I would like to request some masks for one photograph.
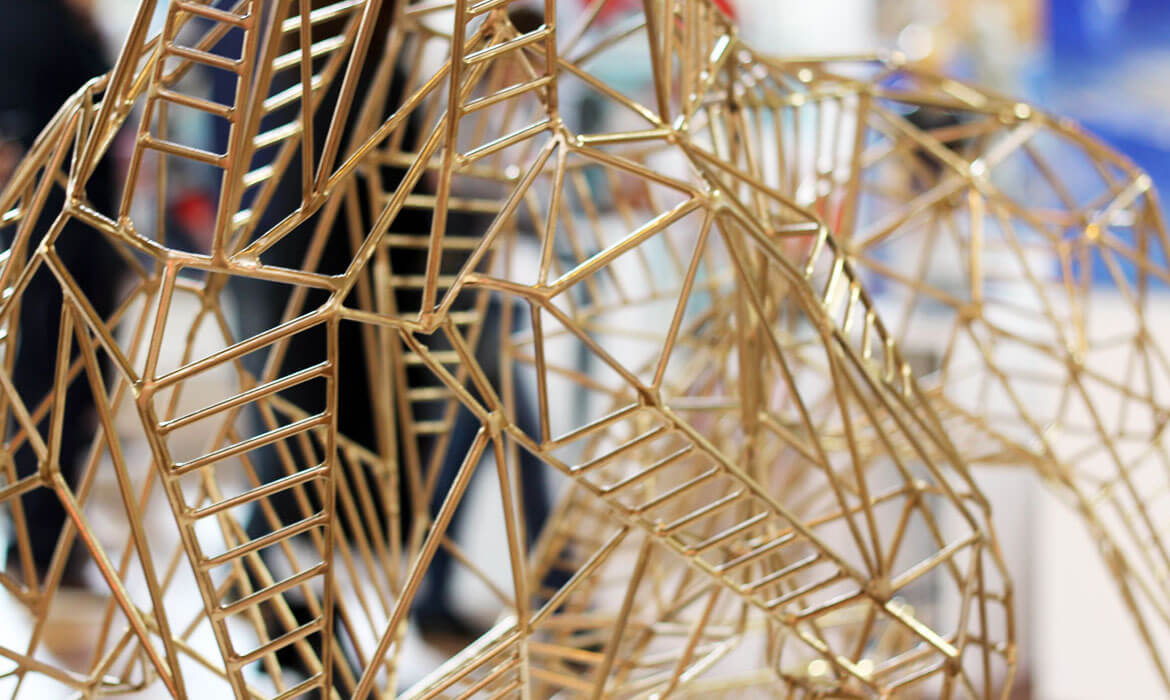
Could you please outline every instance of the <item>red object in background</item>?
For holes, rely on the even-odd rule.
[[[603,7],[598,16],[598,20],[605,21],[616,15],[632,9],[637,5],[641,4],[641,0],[609,0]],[[736,14],[732,0],[713,0],[713,3],[731,19],[736,19]],[[587,0],[583,0],[582,5],[589,5]]]
[[[211,242],[215,224],[216,212],[215,202],[208,193],[195,189],[188,189],[178,194],[170,205],[170,213],[174,220],[195,243],[202,246],[206,250],[210,250]]]
[[[735,10],[731,0],[714,0],[714,4],[733,20],[737,18]]]

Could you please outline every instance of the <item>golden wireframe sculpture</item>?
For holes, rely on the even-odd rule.
[[[1170,339],[1155,320],[1167,312],[1167,233],[1153,185],[1145,173],[1068,122],[1039,112],[1020,102],[980,92],[946,78],[906,69],[896,61],[770,61],[770,78],[799,86],[780,105],[745,94],[744,110],[781,110],[780,165],[773,173],[747,164],[754,177],[769,178],[827,219],[869,289],[881,289],[879,307],[897,341],[923,360],[922,386],[962,453],[972,464],[1021,465],[1034,468],[1079,515],[1096,543],[1164,683],[1170,688],[1166,654],[1170,601],[1167,596],[1170,556],[1163,532],[1168,523],[1170,456],[1165,443]],[[813,134],[790,131],[803,120],[816,124]],[[827,132],[847,137],[823,139]]]
[[[241,1],[229,8],[171,0],[161,37],[145,38],[156,3],[145,0],[114,71],[86,86],[59,111],[0,197],[11,241],[3,269],[5,472],[0,503],[14,524],[16,551],[0,582],[33,621],[26,638],[0,647],[13,696],[34,675],[81,694],[128,692],[159,683],[174,696],[313,697],[405,693],[408,697],[667,694],[679,690],[773,688],[810,696],[997,696],[1008,691],[1014,666],[1011,596],[983,499],[930,396],[922,393],[834,229],[860,212],[825,218],[780,180],[762,127],[807,89],[741,43],[723,16],[703,0],[646,2],[644,15],[605,29],[591,28],[604,2],[594,2],[575,32],[558,32],[553,0],[543,3],[543,25],[518,28],[507,2]],[[427,569],[441,548],[479,576],[501,601],[499,622],[482,638],[409,687],[399,681],[407,621]],[[75,541],[100,572],[110,597],[87,663],[68,669],[44,654],[41,637]],[[485,453],[494,458],[512,587],[498,588],[445,534]],[[35,275],[50,275],[63,291],[54,390],[25,396],[12,375],[24,292]],[[179,165],[213,170],[220,182],[218,209],[206,250],[183,250],[170,238],[161,201]],[[97,314],[58,253],[69,222],[84,225],[81,241],[117,250],[130,270],[127,291],[113,314]],[[57,458],[69,385],[86,383],[99,413],[93,447],[75,479]],[[519,487],[523,454],[569,482],[565,496],[532,548]],[[49,567],[33,562],[22,497],[48,488],[70,512]],[[88,180],[122,130],[136,137],[119,209],[105,212],[86,198]],[[253,333],[229,316],[227,299],[238,281],[286,291],[283,318]],[[655,105],[648,107],[600,77],[593,65],[608,56],[629,61],[630,46],[654,70]],[[575,91],[607,101],[639,126],[581,132],[560,113],[559,95]],[[111,472],[124,506],[121,541],[103,542],[92,521],[92,484]],[[185,142],[170,118],[184,109],[207,113],[229,129],[222,154]],[[439,489],[461,406],[479,427],[449,486]],[[490,305],[527,311],[524,329],[502,312],[498,363],[479,360]],[[234,76],[234,99],[223,104],[193,80],[199,70]],[[535,382],[536,426],[522,425],[516,374]],[[376,427],[369,445],[346,434],[339,416],[362,414]],[[147,528],[145,510],[162,500],[175,530]],[[342,270],[319,269],[325,249],[350,245]],[[515,264],[522,232],[540,247],[532,266]],[[18,475],[12,455],[22,448],[36,453],[36,472]],[[361,354],[358,402],[338,403],[354,391],[354,348]],[[48,192],[64,190],[63,211],[43,211]],[[316,347],[317,359],[296,366],[296,345]],[[275,455],[281,475],[260,470],[261,454]],[[582,396],[583,416],[563,409],[569,395]],[[292,519],[273,505],[281,494],[296,505]],[[235,56],[218,49],[232,35],[243,48]],[[313,382],[320,401],[298,401]],[[613,214],[599,213],[597,198],[611,199]]]

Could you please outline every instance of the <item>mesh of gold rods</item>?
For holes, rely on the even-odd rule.
[[[608,18],[598,0],[565,28],[548,0],[539,27],[518,26],[509,1],[246,0],[224,8],[192,0],[144,1],[114,71],[88,84],[54,118],[0,196],[8,241],[3,276],[5,455],[32,449],[39,469],[26,477],[4,459],[0,503],[13,525],[15,548],[0,583],[31,621],[26,637],[0,647],[0,691],[16,696],[37,677],[81,697],[162,686],[175,697],[451,697],[648,696],[778,690],[793,696],[1004,697],[1010,690],[1015,660],[1011,590],[972,464],[1034,467],[1082,514],[1159,669],[1165,669],[1154,637],[1167,620],[1166,553],[1158,531],[1166,484],[1164,353],[1145,319],[1166,276],[1165,233],[1148,177],[1073,127],[1016,103],[888,61],[779,61],[754,53],[706,0],[648,0],[637,17]],[[401,665],[412,607],[440,550],[487,588],[502,612],[487,633],[420,680]],[[24,291],[36,275],[51,275],[63,291],[54,389],[43,397],[21,394],[13,377]],[[46,627],[67,602],[59,583],[71,549],[96,566],[108,594],[87,663],[67,668],[45,652]],[[57,251],[70,223],[122,256],[128,271],[115,312],[98,315]],[[475,475],[492,484],[507,540],[504,585],[448,534]],[[167,227],[164,193],[185,168],[213,174],[219,185],[215,222],[201,251],[180,247]],[[98,419],[92,447],[73,479],[58,460],[66,390],[78,381],[91,387]],[[51,489],[70,514],[47,572],[32,561],[22,494]],[[86,199],[86,182],[119,137],[134,140],[121,202],[109,212]],[[284,291],[284,315],[263,329],[244,332],[226,301],[239,281]],[[528,522],[521,485],[526,454],[566,485],[547,523]],[[225,151],[190,142],[175,116],[194,109],[228,125]],[[581,128],[561,108],[569,95],[608,103],[616,125]],[[613,80],[613,63],[636,60],[653,69],[651,104]],[[340,395],[375,427],[373,441],[346,435]],[[213,100],[199,71],[237,75],[231,103]],[[114,481],[121,514],[98,516],[93,484]],[[479,426],[466,451],[454,439],[460,406]],[[348,245],[344,269],[321,269],[328,245]],[[351,398],[355,344],[367,387]],[[291,368],[304,343],[315,343],[318,362]],[[492,306],[521,311],[500,314],[498,341],[485,328]],[[915,123],[913,109],[949,116],[940,125]],[[917,379],[901,347],[930,360]],[[146,37],[156,8],[167,12],[161,36]],[[1080,159],[1076,175],[1052,162],[1061,153]],[[320,402],[297,402],[299,388],[315,384]],[[226,36],[240,37],[238,56],[218,51]],[[44,211],[54,190],[66,194],[62,211]],[[262,453],[280,464],[275,477],[262,468]],[[148,524],[153,508],[174,528]]]

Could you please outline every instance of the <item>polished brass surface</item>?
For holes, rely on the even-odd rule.
[[[1164,238],[1146,176],[1073,128],[1014,102],[888,61],[780,61],[755,53],[707,0],[647,0],[638,16],[602,24],[596,1],[569,26],[558,26],[555,0],[542,3],[543,25],[517,28],[510,1],[244,0],[224,10],[195,0],[144,1],[114,70],[81,89],[53,119],[0,196],[7,239],[0,306],[6,371],[0,371],[6,455],[28,443],[39,457],[39,473],[20,479],[6,458],[0,498],[18,544],[0,582],[32,622],[21,644],[0,646],[0,692],[16,694],[35,675],[83,697],[161,687],[176,697],[650,696],[754,692],[802,697],[1003,697],[1010,691],[1016,661],[1011,587],[971,464],[989,462],[1035,467],[1077,504],[1142,626],[1164,623],[1163,552],[1154,522],[1160,492],[1134,482],[1138,464],[1165,458],[1160,435],[1167,413],[1140,382],[1165,361],[1143,330],[1125,337],[1143,359],[1123,383],[1093,368],[1079,277],[1022,270],[1005,300],[988,281],[990,249],[1029,263],[1013,224],[1062,262],[1090,248],[1137,271],[1114,278],[1135,316],[1166,264],[1152,252]],[[402,666],[411,608],[440,547],[497,598],[500,614],[491,630],[419,679]],[[950,337],[985,334],[1045,353],[1090,422],[1065,422],[1020,398],[1001,406],[961,387],[959,358],[1015,398],[1029,377],[995,349],[959,356]],[[11,377],[23,291],[34,274],[52,274],[64,291],[55,390],[46,396],[20,396]],[[88,663],[68,666],[45,653],[42,638],[64,595],[60,575],[75,545],[95,565],[108,597]],[[54,250],[65,220],[84,222],[93,244],[116,248],[132,269],[117,313],[100,319]],[[508,580],[502,586],[446,534],[477,472],[491,482],[506,535]],[[220,181],[214,225],[197,251],[169,237],[164,203],[169,182],[194,168]],[[360,445],[337,426],[342,324],[360,326],[377,445]],[[79,480],[65,480],[56,456],[66,386],[86,381],[97,397],[98,431]],[[50,571],[35,572],[20,494],[50,488],[71,514]],[[529,452],[565,485],[561,502],[529,550],[519,454]],[[235,280],[290,289],[283,322],[246,335],[230,311]],[[1074,200],[1037,152],[1045,136],[1078,150],[1103,184],[1096,199]],[[119,210],[104,212],[86,200],[86,179],[125,134],[134,140]],[[1053,187],[1052,205],[1008,196],[996,177],[1016,155]],[[1037,340],[996,319],[1019,293],[1044,301],[1056,289],[1067,304],[1032,310],[1050,335]],[[460,405],[470,410],[480,427],[448,490],[435,494]],[[191,142],[177,115],[192,110],[212,115],[230,130],[224,154]],[[1137,437],[1095,412],[1092,385],[1145,412]],[[523,323],[503,313],[498,367],[485,367],[479,347],[489,304],[520,308]],[[561,104],[585,95],[612,105],[616,126],[582,130]],[[318,328],[324,362],[290,370],[281,359],[292,341]],[[654,91],[647,101],[612,76],[622,60],[651,67]],[[213,102],[200,70],[239,75],[232,103]],[[96,523],[93,485],[105,476],[124,510]],[[307,230],[311,241],[299,265],[271,262],[285,238]],[[907,118],[909,105],[960,115],[950,126],[921,130]],[[318,270],[322,248],[340,237],[352,247],[345,271]],[[915,336],[927,299],[937,306],[951,335]],[[1097,446],[1115,469],[1104,477],[1079,470],[1078,454]],[[265,446],[277,454],[286,476],[266,481],[252,459]],[[324,407],[298,406],[290,390],[309,381],[323,385]],[[287,520],[268,503],[277,492],[294,493],[301,512]],[[68,194],[62,212],[43,212],[46,191],[59,186]],[[410,210],[428,212],[429,232],[400,227]],[[928,253],[945,236],[959,253],[939,264]],[[1126,248],[1109,231],[1125,221],[1141,236]],[[901,346],[934,363],[917,378]],[[285,211],[276,190],[298,185],[299,203]],[[215,49],[224,36],[238,37],[242,53],[227,56]],[[957,265],[958,290],[929,271]],[[535,406],[535,430],[516,420],[524,401]],[[423,273],[395,268],[412,255],[423,257]],[[165,16],[161,36],[146,36],[155,11]],[[406,170],[401,182],[382,181],[389,164]],[[168,527],[149,526],[151,509],[166,511]],[[264,533],[245,528],[249,512],[262,515]],[[916,256],[882,248],[909,239]],[[307,677],[277,659],[295,655]]]
[[[844,119],[857,134],[854,142],[835,142],[823,158],[837,165],[810,205],[827,212],[859,212],[833,229],[868,285],[882,289],[881,313],[903,349],[921,356],[926,367],[919,383],[958,449],[971,465],[1031,467],[1079,515],[1095,543],[1162,681],[1170,691],[1166,642],[1170,615],[1170,552],[1164,535],[1170,520],[1170,453],[1165,442],[1170,372],[1163,318],[1170,308],[1167,231],[1150,176],[1073,124],[1019,102],[983,93],[944,77],[906,71],[888,61],[773,62],[775,69],[791,75],[805,74],[824,97],[810,99],[803,108],[831,124]],[[949,116],[947,123],[920,128],[901,116],[924,105]],[[838,100],[854,105],[842,118]]]

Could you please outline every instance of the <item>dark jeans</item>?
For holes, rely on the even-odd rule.
[[[520,447],[517,451],[519,456],[519,484],[526,526],[527,546],[531,547],[543,528],[550,512],[550,498],[546,468],[536,456]],[[468,409],[460,407],[431,504],[432,517],[437,514],[480,427],[480,423]],[[445,547],[439,547],[428,571],[424,587],[414,606],[420,620],[449,614],[453,557]],[[500,302],[493,298],[487,308],[477,359],[492,386],[498,391],[503,389],[499,370],[502,323],[502,308]],[[539,436],[539,416],[513,371],[516,425],[529,436]],[[456,509],[447,530],[447,536],[453,541],[467,504],[466,497],[462,506]],[[516,328],[521,322],[521,307],[513,305],[512,329]]]

